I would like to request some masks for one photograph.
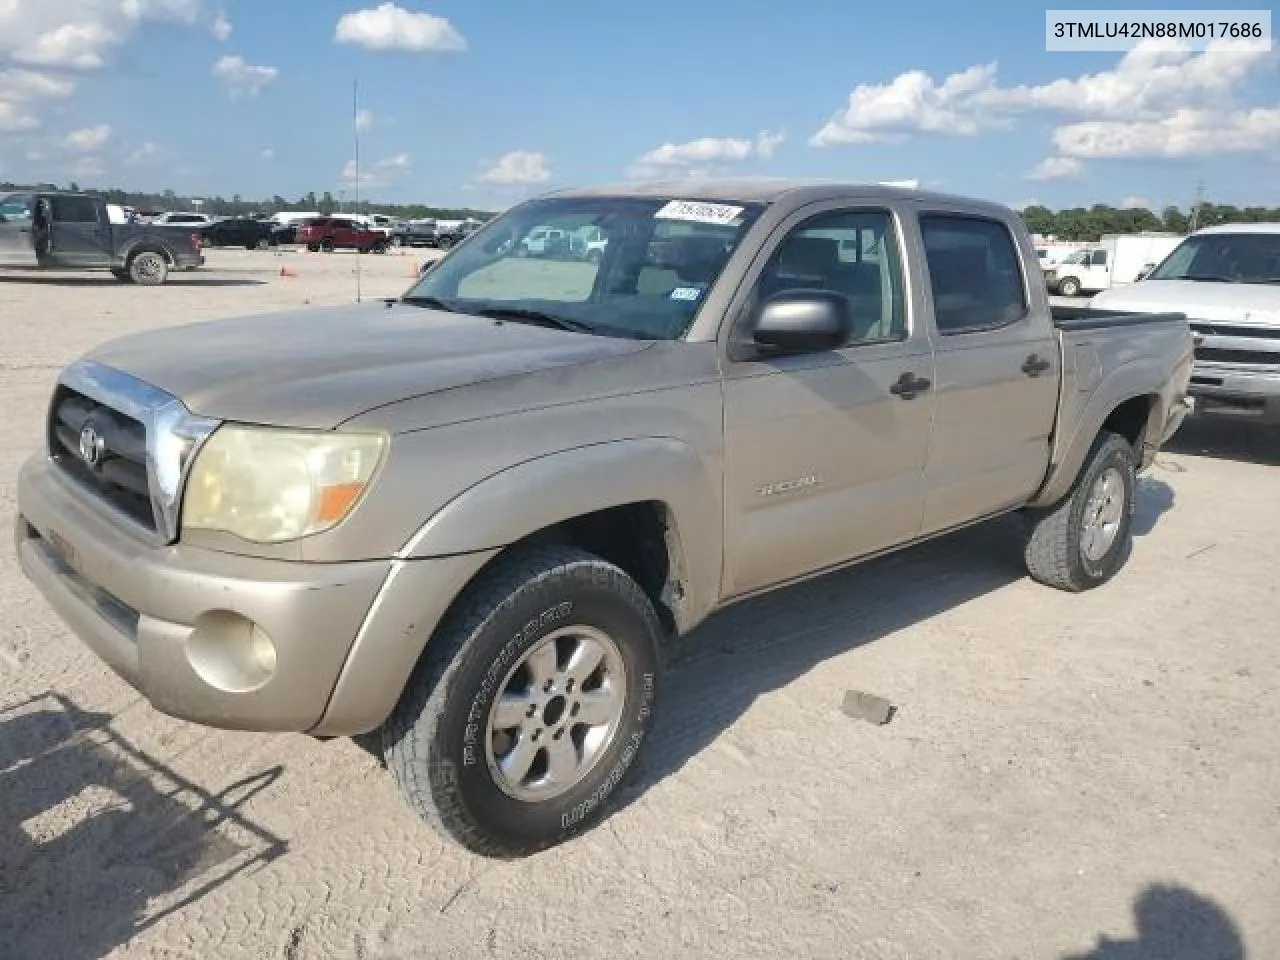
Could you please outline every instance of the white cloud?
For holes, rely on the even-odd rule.
[[[91,152],[99,149],[105,145],[112,135],[112,128],[107,124],[101,124],[93,127],[84,128],[73,131],[66,137],[66,144],[70,149],[82,152]]]
[[[1127,122],[1117,121],[1087,121],[1063,126],[1054,131],[1053,141],[1058,153],[1081,158],[1179,158],[1231,153],[1264,152],[1280,147],[1280,107],[1250,109],[1227,113],[1201,109],[1181,109],[1162,119]]]
[[[358,131],[364,131],[369,129],[374,125],[375,119],[374,114],[369,109],[360,109],[356,112],[355,119],[355,126]]]
[[[1146,197],[1138,195],[1131,195],[1121,199],[1120,206],[1121,209],[1152,209],[1152,203],[1150,199]]]
[[[377,162],[376,167],[383,170],[405,171],[409,169],[411,165],[411,158],[409,154],[403,152],[390,157],[386,158]]]
[[[650,179],[672,176],[695,179],[713,176],[722,165],[739,163],[755,157],[768,160],[786,139],[786,134],[761,131],[754,140],[740,137],[704,137],[682,143],[665,143],[643,154],[626,172],[632,179]]]
[[[1083,165],[1080,160],[1073,157],[1063,156],[1050,156],[1041,161],[1027,176],[1028,179],[1041,181],[1054,179],[1073,178],[1079,177],[1083,171]]]
[[[22,132],[34,129],[40,126],[40,119],[23,104],[0,101],[0,133],[13,133]]]
[[[25,69],[0,70],[0,132],[14,133],[36,129],[41,123],[35,105],[37,101],[68,96],[74,89],[74,83],[61,77]]]
[[[125,162],[131,165],[142,165],[159,163],[167,157],[167,151],[150,141],[145,141],[128,155]]]
[[[230,36],[233,30],[233,25],[225,13],[219,13],[211,25],[211,31],[217,40],[225,42]]]
[[[275,159],[275,152],[273,148],[265,148],[260,152],[260,157],[264,160],[269,161]]]
[[[420,12],[411,12],[391,2],[386,2],[375,8],[364,9],[345,14],[337,22],[334,37],[335,42],[353,44],[377,51],[444,52],[461,52],[467,49],[466,41],[447,19]]]
[[[996,63],[974,66],[938,81],[922,70],[909,71],[884,84],[861,84],[852,91],[846,107],[834,115],[809,141],[814,147],[896,140],[917,133],[968,136],[1009,126],[1015,117],[1034,112],[1050,112],[1087,118],[1076,135],[1085,139],[1120,135],[1110,128],[1099,130],[1095,125],[1104,121],[1164,122],[1178,111],[1227,109],[1235,92],[1261,67],[1273,62],[1270,53],[1258,45],[1239,41],[1216,41],[1205,51],[1159,49],[1141,45],[1123,56],[1114,69],[1039,85],[999,86]],[[1059,153],[1082,157],[1096,154],[1078,153],[1056,141]]]
[[[96,157],[83,157],[72,163],[68,169],[71,174],[77,177],[98,177],[105,175],[105,169],[100,159]]]
[[[89,71],[103,66],[111,52],[123,44],[146,21],[167,21],[191,24],[199,12],[200,0],[46,0],[0,0],[0,57],[7,56],[20,63]]]
[[[503,185],[534,184],[546,182],[551,176],[548,159],[544,154],[535,151],[515,150],[505,154],[486,167],[478,178],[480,182]]]
[[[242,96],[256,96],[263,88],[276,80],[280,74],[278,68],[271,66],[250,64],[241,56],[225,55],[214,64],[212,72],[225,86],[233,97]]]

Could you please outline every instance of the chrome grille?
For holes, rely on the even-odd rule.
[[[153,532],[156,528],[148,481],[146,428],[143,423],[62,384],[56,389],[51,408],[49,445],[51,456],[73,479],[92,490],[109,504]]]

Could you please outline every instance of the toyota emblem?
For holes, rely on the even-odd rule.
[[[80,431],[78,449],[81,457],[85,464],[91,468],[96,467],[100,462],[105,445],[103,436],[99,433],[92,423],[86,423]]]

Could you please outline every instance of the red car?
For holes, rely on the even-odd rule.
[[[340,217],[321,217],[311,219],[298,229],[296,235],[297,242],[305,245],[308,250],[314,252],[320,250],[328,252],[341,248],[353,248],[366,253],[385,253],[388,247],[388,237],[384,232],[367,228],[349,219]]]

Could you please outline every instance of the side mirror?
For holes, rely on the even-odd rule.
[[[853,328],[848,301],[842,294],[821,290],[793,290],[777,294],[764,302],[758,312],[753,335],[754,342],[760,346],[788,352],[809,352],[833,349],[846,342]]]

